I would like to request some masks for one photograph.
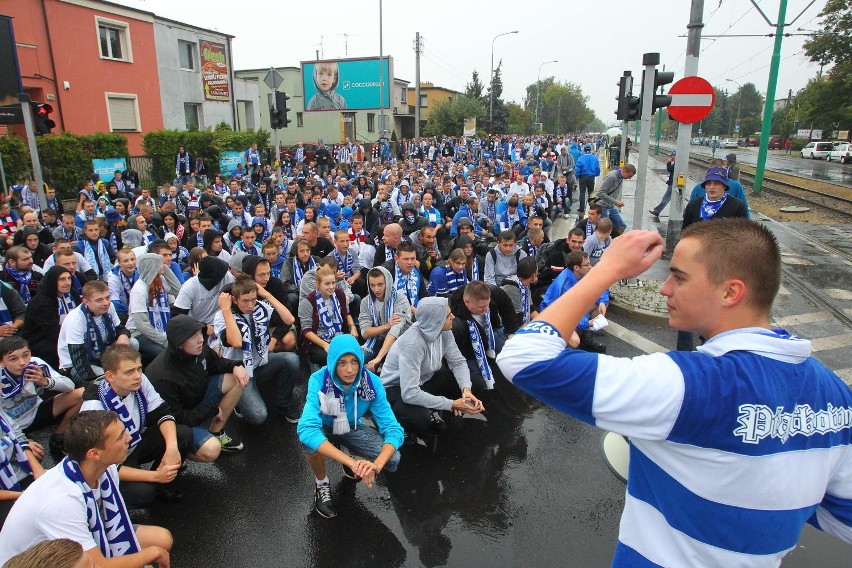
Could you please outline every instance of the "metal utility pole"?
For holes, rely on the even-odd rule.
[[[420,67],[421,41],[419,32],[416,32],[415,41],[415,52],[416,56],[415,61],[415,123],[414,133],[415,139],[420,138]]]
[[[638,159],[634,203],[633,229],[642,229],[644,225],[645,213],[645,189],[647,178],[647,167],[650,142],[651,121],[655,90],[656,65],[660,63],[660,53],[645,53],[643,57],[644,72],[642,86],[642,104],[640,124],[640,134],[639,155]]]
[[[657,115],[656,136],[655,155],[659,155],[660,149],[661,132],[662,112]],[[660,90],[660,94],[664,94],[664,90],[661,86]],[[663,65],[663,71],[665,71],[665,65]]]
[[[489,106],[490,110],[489,115],[489,134],[493,134],[493,102],[494,98],[493,93],[494,67],[494,43],[496,39],[502,36],[519,33],[517,29],[513,31],[507,32],[496,35],[492,40],[491,57],[490,79],[489,86],[490,103]]]
[[[626,117],[622,122],[621,128],[622,130],[619,159],[620,163],[619,165],[628,163],[626,154],[627,150],[627,142],[629,127]],[[632,72],[627,70],[622,74],[627,80],[625,92],[628,96],[632,96],[633,83]]]
[[[36,141],[35,134],[30,95],[26,93],[21,93],[17,96],[20,102],[32,165],[33,173],[39,195],[39,199],[41,210],[47,209],[47,205],[44,187],[44,183]],[[6,190],[4,185],[4,191]]]
[[[380,93],[379,97],[380,107],[380,135],[385,133],[385,123],[384,82],[383,76],[384,74],[383,39],[383,5],[382,0],[379,0],[379,75],[380,79],[379,84]]]
[[[666,235],[666,252],[670,254],[679,240],[683,216],[683,197],[682,193],[688,172],[692,124],[679,123],[676,149],[677,153],[676,157],[673,183],[674,187],[670,204],[669,220]],[[702,28],[704,27],[703,20],[704,0],[692,0],[688,27],[687,45],[684,72],[684,77],[697,76],[698,72]]]
[[[559,60],[552,60],[541,63],[538,69],[537,86],[537,92],[535,114],[535,121],[537,124],[540,123],[539,114],[540,92],[540,72],[542,66],[551,63],[557,63]],[[543,125],[542,128],[543,131]]]

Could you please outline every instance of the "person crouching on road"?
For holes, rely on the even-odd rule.
[[[392,472],[396,470],[400,460],[398,449],[403,444],[404,434],[392,411],[379,377],[365,368],[363,352],[356,339],[348,334],[336,335],[330,342],[326,366],[313,373],[309,379],[305,405],[296,430],[304,447],[305,456],[316,478],[314,510],[325,519],[338,516],[332,504],[329,482],[326,472],[326,457],[342,463],[345,477],[358,482],[361,478],[371,488],[376,477],[384,468]],[[361,417],[369,411],[377,428],[367,427],[361,423]],[[342,447],[351,453],[342,452]]]

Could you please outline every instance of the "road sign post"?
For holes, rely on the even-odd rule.
[[[283,78],[279,72],[272,66],[263,80],[273,93],[273,101],[276,101],[275,111],[278,111],[276,94],[278,88],[283,82]],[[270,124],[273,129],[275,150],[275,157],[271,164],[278,164],[276,167],[276,174],[277,180],[280,184],[281,178],[280,151],[279,128],[274,124],[275,118],[270,114]]]

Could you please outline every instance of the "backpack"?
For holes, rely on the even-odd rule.
[[[488,253],[490,255],[496,266],[497,258],[497,254],[496,247],[493,248],[492,247]],[[514,252],[514,255],[516,264],[519,263],[521,250],[519,249]]]
[[[540,274],[543,269],[548,267],[547,263],[547,259],[550,253],[557,243],[559,241],[550,241],[542,244],[536,252],[537,269]]]

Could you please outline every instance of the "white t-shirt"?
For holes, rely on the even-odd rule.
[[[218,302],[220,293],[224,287],[235,280],[231,273],[227,272],[221,282],[208,291],[198,280],[198,276],[194,276],[183,284],[174,303],[175,307],[185,310],[189,309],[189,316],[205,324],[213,324],[214,316],[219,310]]]
[[[0,566],[12,557],[43,541],[61,538],[67,538],[78,542],[84,551],[98,547],[88,528],[87,509],[82,493],[76,483],[67,478],[60,464],[50,469],[30,486],[17,500],[11,510],[0,534]],[[114,484],[118,486],[118,475],[116,465],[110,465],[106,473],[112,477]],[[100,499],[100,490],[96,487],[92,490],[96,499]]]
[[[69,353],[68,344],[85,344],[87,329],[86,318],[81,309],[82,304],[70,311],[63,322],[60,330],[58,350],[60,368],[67,368],[72,366],[72,361]],[[97,325],[99,326],[102,336],[106,336],[106,326],[103,320],[104,317],[110,317],[114,328],[120,327],[121,323],[115,310],[114,305],[110,304],[108,313],[103,316],[94,318]]]
[[[159,394],[143,373],[140,389],[143,396],[147,404],[147,411],[150,412],[158,408],[165,403]],[[121,402],[128,410],[132,420],[139,430],[140,434],[144,433],[146,427],[140,421],[141,416],[139,407],[136,396],[131,396],[132,394],[123,398]],[[84,401],[79,412],[98,410],[110,410],[103,405],[99,399]]]
[[[0,400],[0,405],[5,413],[16,422],[21,429],[25,429],[32,424],[39,406],[43,401],[41,394],[44,390],[31,381],[24,380],[21,390],[16,396]],[[47,367],[51,378],[56,382],[51,390],[62,392],[69,392],[75,389],[74,383],[68,378],[61,374],[41,359],[37,357],[32,357],[31,361],[39,365]]]

